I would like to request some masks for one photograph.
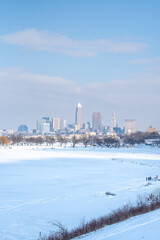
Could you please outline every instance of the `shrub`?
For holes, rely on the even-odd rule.
[[[58,227],[58,231],[50,234],[50,236],[46,237],[47,236],[41,237],[40,236],[39,240],[69,240],[97,230],[98,229],[102,228],[105,226],[111,225],[125,220],[131,217],[149,212],[157,209],[160,208],[160,190],[158,189],[152,193],[145,196],[139,196],[135,205],[135,206],[131,204],[125,204],[123,207],[113,211],[109,214],[105,216],[103,216],[97,219],[92,219],[92,220],[88,222],[84,222],[78,227],[70,231],[69,231],[62,225],[58,223],[53,225],[55,225]]]

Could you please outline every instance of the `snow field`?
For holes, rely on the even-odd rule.
[[[38,238],[40,232],[47,234],[54,229],[53,222],[60,222],[70,229],[79,225],[82,220],[89,220],[95,217],[101,216],[121,206],[129,201],[134,202],[139,194],[149,192],[160,186],[160,182],[152,182],[148,186],[145,179],[149,176],[153,177],[158,174],[160,177],[160,149],[156,148],[109,149],[93,148],[71,148],[61,149],[63,148],[52,149],[44,146],[40,148],[32,147],[24,147],[0,148],[0,240],[34,240]],[[115,194],[115,196],[107,196],[105,192],[110,192]]]

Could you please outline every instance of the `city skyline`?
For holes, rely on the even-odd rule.
[[[101,131],[103,127],[109,127],[112,129],[116,127],[118,127],[122,129],[125,128],[127,120],[129,122],[134,122],[137,120],[129,118],[125,119],[123,117],[123,122],[120,126],[119,122],[119,118],[117,121],[115,110],[112,111],[112,114],[110,114],[110,119],[109,121],[105,121],[102,116],[101,112],[93,112],[89,119],[85,119],[84,122],[82,117],[83,115],[83,111],[82,106],[80,102],[79,101],[77,105],[75,108],[75,115],[70,123],[64,118],[66,117],[63,118],[57,115],[58,114],[54,115],[43,116],[39,117],[39,120],[36,119],[36,126],[34,122],[34,126],[32,127],[27,124],[27,122],[23,121],[16,126],[16,128],[10,128],[12,127],[6,128],[0,128],[2,130],[8,129],[12,129],[16,132],[19,127],[27,125],[28,129],[33,130],[37,129],[41,134],[42,132],[42,125],[40,125],[44,123],[46,124],[45,128],[48,129],[48,132],[55,130],[65,129],[60,125],[66,125],[64,126],[71,125],[76,126],[78,130],[83,128],[83,124],[85,124],[89,123],[93,129],[95,132],[95,130],[99,130]],[[135,127],[137,131],[144,131],[148,128],[152,126],[151,122],[146,128],[143,129],[139,129],[136,125]]]
[[[159,26],[160,18],[159,12],[160,4],[159,0],[147,1],[143,0],[130,2],[126,0],[101,1],[95,0],[78,1],[70,0],[55,1],[49,0],[45,1],[39,0],[32,1],[6,0],[1,3],[0,14],[0,51],[1,55],[0,62],[0,129],[9,128],[17,129],[20,124],[25,123],[31,128],[35,128],[35,122],[43,116],[53,116],[65,119],[70,123],[74,123],[75,115],[75,106],[80,101],[83,107],[83,122],[92,122],[92,112],[101,112],[104,124],[110,125],[113,110],[115,110],[119,126],[124,127],[124,119],[136,119],[139,130],[144,130],[151,125],[160,130],[160,114],[159,110],[160,94],[160,50],[159,46],[160,34]]]
[[[79,102],[76,107],[75,112],[75,116],[74,123],[67,123],[66,119],[62,119],[58,117],[52,117],[44,116],[36,121],[36,128],[30,129],[25,123],[21,123],[21,125],[19,125],[17,130],[11,129],[0,129],[0,135],[5,136],[11,135],[15,133],[26,134],[31,136],[48,135],[53,135],[57,134],[68,135],[72,136],[74,134],[79,135],[77,136],[84,135],[104,135],[114,137],[118,134],[130,134],[138,132],[142,132],[151,133],[160,132],[160,131],[151,125],[144,130],[138,129],[135,119],[124,119],[124,123],[123,127],[118,125],[116,117],[115,111],[112,112],[111,123],[110,125],[103,122],[101,112],[93,112],[92,117],[92,122],[86,121],[88,122],[83,122],[83,111],[81,103]]]
[[[118,126],[115,114],[115,111],[113,111],[111,121],[111,125],[105,124],[102,120],[102,116],[100,112],[93,112],[92,117],[92,122],[86,121],[88,122],[83,122],[83,109],[81,103],[79,102],[76,107],[75,112],[75,119],[74,123],[69,123],[67,124],[66,120],[56,117],[46,117],[48,116],[43,117],[36,122],[36,129],[30,129],[28,132],[28,126],[24,124],[21,124],[18,128],[18,132],[22,132],[23,133],[25,132],[31,134],[31,133],[35,134],[46,135],[54,133],[65,134],[82,134],[94,134],[92,133],[99,134],[108,134],[112,136],[115,136],[115,134],[120,134],[126,132],[126,133],[130,133],[138,131],[136,128],[135,124],[136,120],[125,120],[125,126],[122,128]],[[152,131],[151,126],[150,127],[149,131]]]

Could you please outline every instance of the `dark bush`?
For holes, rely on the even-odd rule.
[[[78,227],[70,231],[69,231],[64,227],[60,224],[54,224],[58,227],[58,231],[54,233],[50,234],[50,236],[46,237],[40,237],[39,240],[69,240],[82,235],[95,231],[106,226],[120,222],[125,220],[131,217],[146,213],[157,209],[160,208],[160,191],[159,189],[154,192],[145,196],[141,197],[142,196],[139,197],[135,206],[130,204],[127,204],[123,206],[123,207],[113,211],[109,214],[105,216],[103,216],[97,219],[94,219],[88,222],[82,224]]]

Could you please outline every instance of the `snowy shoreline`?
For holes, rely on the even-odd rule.
[[[151,148],[146,148],[144,152],[140,150],[144,148],[133,148],[129,149],[123,148],[98,148],[100,147],[94,148],[86,148],[80,147],[76,148],[66,147],[68,148],[60,147],[56,147],[56,148],[45,146],[14,146],[10,147],[1,147],[0,150],[0,163],[4,163],[15,162],[26,160],[34,160],[38,159],[38,160],[46,158],[83,158],[106,159],[110,159],[114,160],[121,159],[130,159],[153,160],[160,160],[160,148],[156,148],[150,147]],[[145,153],[146,149],[148,152],[152,151],[155,153]],[[139,150],[138,154],[137,150]]]

